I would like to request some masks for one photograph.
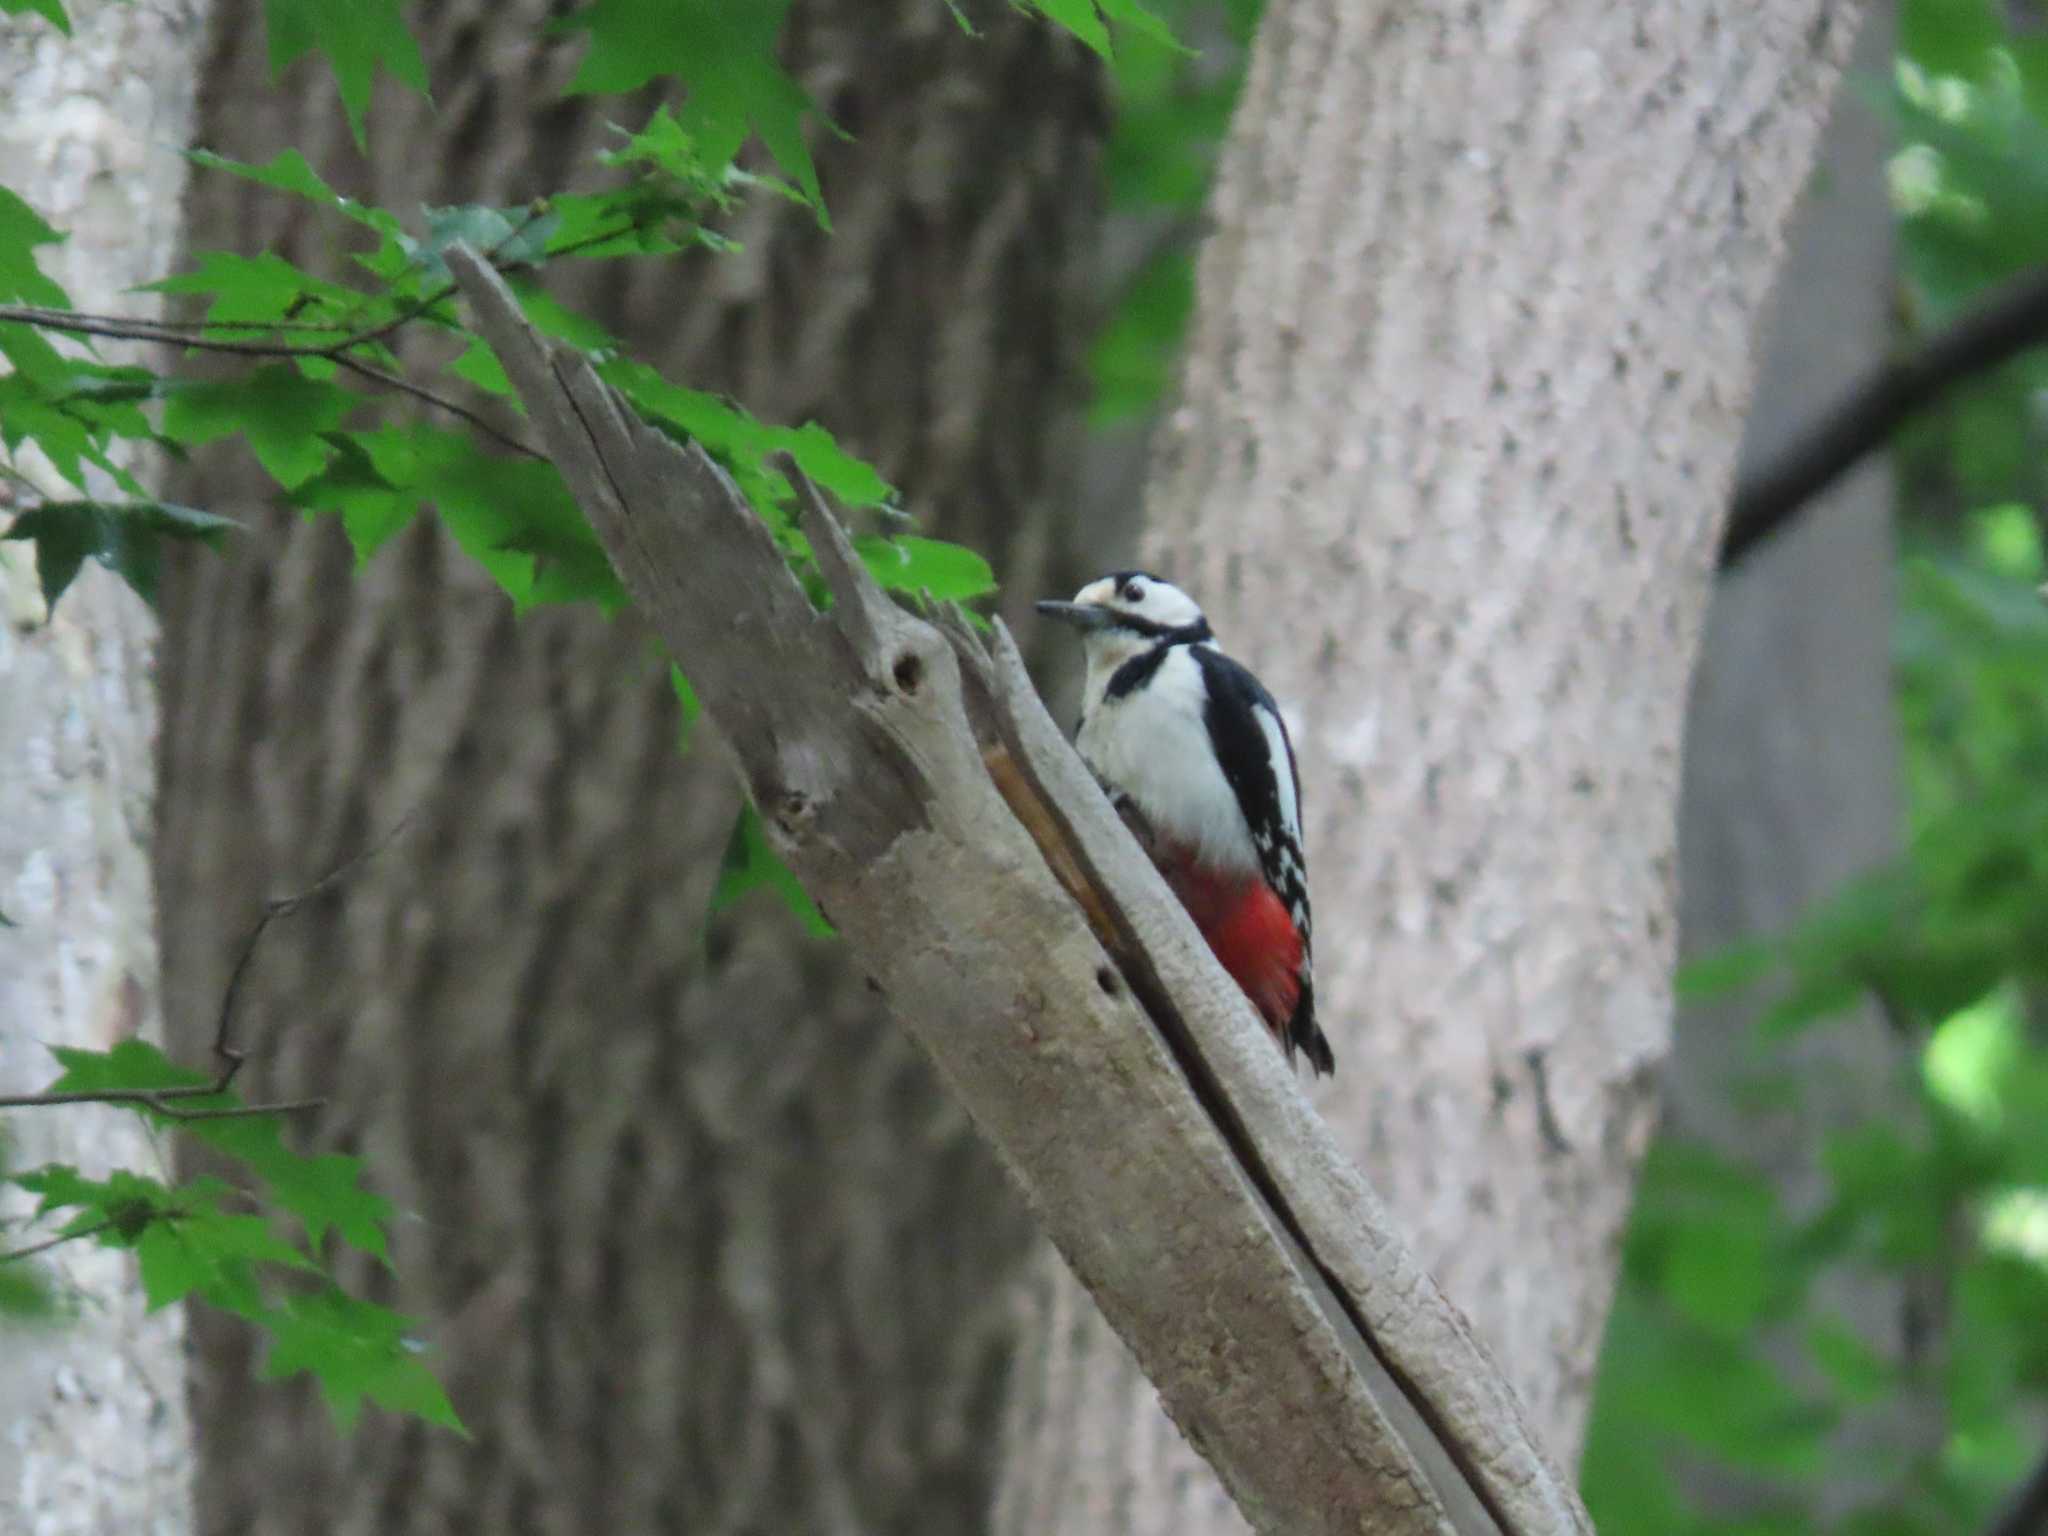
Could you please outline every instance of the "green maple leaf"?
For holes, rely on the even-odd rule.
[[[143,291],[214,295],[206,318],[216,326],[237,325],[259,332],[286,318],[318,318],[308,310],[350,311],[361,305],[363,296],[354,289],[311,275],[271,251],[253,257],[231,252],[209,251],[199,254],[196,269],[143,286]]]
[[[194,1294],[211,1304],[249,1318],[263,1306],[255,1265],[267,1263],[309,1272],[318,1268],[303,1252],[276,1236],[263,1216],[223,1211],[220,1202],[233,1194],[227,1185],[216,1179],[200,1179],[174,1191],[175,1203],[141,1233],[136,1249],[148,1309],[155,1310]]]
[[[77,1213],[58,1230],[61,1236],[93,1236],[102,1246],[132,1247],[158,1219],[176,1208],[175,1193],[156,1180],[124,1170],[116,1170],[104,1180],[89,1179],[70,1165],[52,1164],[12,1177],[12,1183],[42,1197],[37,1208],[38,1217],[65,1208]]]
[[[804,138],[803,119],[814,107],[805,92],[778,66],[775,47],[788,7],[788,0],[600,0],[559,23],[561,30],[589,32],[590,46],[569,88],[574,93],[617,93],[631,91],[662,75],[681,78],[689,94],[675,120],[707,162],[719,166],[735,158],[749,133],[754,132],[823,217],[822,197],[814,164]]]
[[[754,889],[767,888],[778,894],[811,935],[830,938],[836,932],[794,875],[769,845],[757,809],[750,803],[742,808],[728,844],[721,871],[709,902],[710,912],[726,909]]]
[[[757,511],[773,522],[777,506],[794,494],[786,478],[771,461],[787,452],[809,478],[848,506],[883,506],[894,498],[893,488],[869,465],[840,446],[828,431],[814,422],[795,428],[764,423],[719,396],[674,384],[646,365],[627,359],[615,359],[599,367],[600,377],[615,387],[643,414],[699,444],[730,471]]]
[[[85,1093],[195,1086],[210,1080],[203,1074],[173,1062],[155,1046],[139,1039],[128,1039],[103,1052],[77,1047],[53,1047],[51,1053],[65,1070],[49,1087],[50,1092]]]
[[[25,201],[4,187],[0,187],[0,300],[43,306],[69,308],[69,299],[61,288],[41,272],[34,253],[37,246],[61,243],[67,237],[46,223]]]
[[[154,605],[160,561],[159,541],[164,537],[201,542],[215,548],[228,530],[238,526],[230,519],[196,509],[158,502],[114,503],[81,500],[42,503],[16,516],[0,540],[25,540],[35,544],[40,582],[46,606],[53,609],[88,557],[116,572],[146,601]]]
[[[994,591],[997,585],[990,565],[982,556],[967,547],[912,535],[891,537],[869,536],[855,540],[855,548],[868,570],[883,587],[915,594],[928,592],[935,600],[960,600]]]
[[[14,15],[33,12],[46,18],[62,33],[70,36],[71,28],[68,16],[60,0],[0,0],[0,15]]]
[[[425,97],[428,93],[427,73],[418,43],[403,20],[399,0],[266,0],[270,63],[273,79],[301,57],[316,52],[325,56],[333,72],[356,146],[366,148],[364,121],[378,67]]]
[[[440,1385],[424,1365],[406,1332],[410,1320],[373,1303],[359,1300],[331,1287],[310,1295],[294,1297],[281,1308],[257,1319],[274,1339],[261,1373],[265,1380],[281,1379],[303,1372],[312,1373],[338,1423],[345,1431],[354,1428],[364,1400],[467,1434]]]
[[[218,170],[275,190],[284,191],[330,209],[383,234],[395,236],[402,230],[397,217],[384,209],[365,204],[336,192],[310,165],[298,149],[286,149],[262,164],[240,161],[203,149],[189,150],[187,156],[197,167]]]
[[[272,1167],[265,1173],[266,1183],[277,1204],[297,1216],[305,1228],[311,1247],[318,1252],[328,1231],[334,1231],[353,1247],[390,1265],[386,1227],[395,1212],[389,1201],[361,1184],[362,1160],[343,1154],[328,1154],[312,1159],[292,1153],[290,1162]]]
[[[456,542],[492,576],[521,609],[542,602],[592,601],[609,612],[623,605],[625,595],[585,519],[552,465],[536,460],[496,457],[484,452],[472,436],[418,424],[327,436],[337,452],[324,471],[296,488],[293,498],[303,505],[338,511],[360,559],[366,559],[423,505],[431,503]]]
[[[311,1158],[287,1146],[277,1116],[257,1116],[176,1121],[142,1109],[154,1122],[175,1127],[241,1160],[265,1183],[278,1206],[300,1219],[310,1246],[316,1254],[330,1230],[358,1249],[389,1264],[386,1227],[395,1212],[387,1200],[361,1185],[361,1160],[336,1153]],[[62,1092],[91,1092],[195,1086],[209,1082],[208,1076],[173,1062],[152,1044],[129,1039],[104,1052],[66,1047],[52,1051],[66,1070],[50,1089]],[[186,1109],[237,1107],[241,1100],[230,1092],[181,1098],[177,1106]]]
[[[242,379],[180,383],[168,396],[162,422],[165,436],[191,446],[241,432],[259,461],[278,483],[290,489],[309,479],[326,464],[330,450],[322,434],[338,426],[354,402],[350,395],[334,383],[309,378],[287,363],[260,366]]]
[[[319,474],[292,489],[290,500],[301,507],[338,513],[361,567],[390,538],[405,527],[421,508],[420,494],[412,484],[393,482],[379,466],[379,456],[370,449],[390,437],[405,438],[404,429],[381,429],[375,432],[328,433],[326,439],[336,452]]]
[[[1031,0],[1035,7],[1049,20],[1075,37],[1100,56],[1108,60],[1112,53],[1109,32],[1094,0]]]
[[[1140,0],[1029,0],[1031,7],[1056,26],[1069,33],[1105,60],[1113,59],[1109,21],[1175,51],[1185,51],[1174,37],[1170,27]]]

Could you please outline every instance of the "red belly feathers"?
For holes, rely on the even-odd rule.
[[[1300,995],[1301,940],[1285,904],[1261,878],[1222,874],[1184,859],[1161,860],[1162,872],[1190,914],[1224,970],[1239,984],[1269,1025],[1283,1040]]]

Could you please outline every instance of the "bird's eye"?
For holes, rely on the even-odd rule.
[[[1145,591],[1139,582],[1133,580],[1125,583],[1120,594],[1124,601],[1134,603],[1141,602]]]

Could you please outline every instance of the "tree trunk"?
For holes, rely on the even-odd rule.
[[[144,605],[109,572],[87,568],[48,614],[26,543],[0,544],[0,909],[14,926],[0,927],[0,1092],[37,1092],[57,1074],[47,1045],[104,1049],[134,1034],[160,1039],[159,978],[148,867],[155,701],[149,678],[157,626]],[[70,38],[33,13],[0,19],[0,177],[69,240],[42,250],[42,268],[83,309],[147,309],[126,290],[161,273],[175,247],[184,164],[167,148],[186,139],[205,7],[201,0],[73,0]],[[0,1530],[61,1535],[122,1532],[177,1536],[191,1528],[191,1437],[184,1399],[183,1322],[178,1308],[147,1315],[130,1255],[73,1242],[43,1260],[52,1279],[83,1300],[75,1316],[47,1332],[0,1324]],[[106,1108],[17,1111],[6,1118],[7,1155],[14,1167],[65,1161],[101,1177],[115,1167],[154,1168],[156,1151],[135,1116]],[[51,496],[67,495],[45,463],[19,463]],[[0,1216],[24,1216],[31,1202],[9,1189]],[[111,362],[133,354],[109,343],[100,354]]]
[[[197,1403],[219,1449],[202,1467],[201,1514],[208,1531],[876,1532],[972,1529],[982,1517],[1015,1323],[1006,1285],[1031,1248],[1030,1225],[970,1128],[830,944],[804,940],[770,897],[703,918],[738,799],[715,753],[682,758],[665,676],[636,625],[542,611],[519,622],[428,526],[412,529],[356,577],[338,533],[278,515],[234,562],[194,564],[169,593],[163,864],[173,1025],[194,1039],[238,927],[263,894],[296,886],[412,810],[413,829],[350,888],[279,930],[247,998],[265,1085],[330,1094],[318,1141],[359,1151],[406,1211],[396,1302],[425,1323],[475,1442],[384,1421],[338,1443],[308,1394],[249,1388],[247,1336],[229,1327],[202,1332]],[[935,530],[988,552],[1019,602],[1080,580],[1088,536],[1062,519],[1073,339],[1096,216],[1093,156],[1103,122],[1095,63],[1049,30],[986,4],[974,39],[931,1],[819,3],[794,8],[788,57],[827,114],[858,138],[818,140],[835,233],[770,199],[741,215],[742,256],[596,272],[577,296],[672,375],[786,421],[815,416],[882,467]],[[203,139],[225,152],[261,156],[296,141],[347,190],[388,204],[523,199],[575,174],[623,104],[552,99],[576,50],[534,41],[548,7],[443,6],[424,24],[439,110],[383,99],[373,162],[355,161],[319,92],[259,92],[253,2],[237,0],[217,31]],[[308,255],[298,212],[222,179],[201,188],[198,240]]]
[[[1806,909],[1897,852],[1902,810],[1890,657],[1895,562],[1890,466],[1874,458],[1716,585],[1690,710],[1680,823],[1682,944],[1690,956],[1786,931]],[[1750,1041],[1756,1002],[1740,997],[1686,1008],[1665,1078],[1666,1132],[1757,1168],[1776,1184],[1787,1211],[1806,1218],[1829,1194],[1821,1158],[1828,1137],[1876,1121],[1899,1125],[1916,1115],[1915,1057],[1873,1006],[1804,1035],[1770,1060],[1770,1107],[1741,1089],[1760,1064]],[[1764,324],[1763,370],[1743,441],[1744,464],[1772,462],[1821,410],[1884,363],[1891,342],[1892,218],[1882,174],[1891,136],[1879,113],[1846,92],[1839,101]],[[1833,1481],[1821,1491],[1826,1519],[1885,1491],[1938,1427],[1914,1393],[1902,1393],[1844,1421]],[[1819,1300],[1883,1356],[1904,1364],[1908,1295],[1901,1279],[1842,1265],[1819,1289]],[[1878,77],[1890,70],[1895,31],[1881,7],[1860,35],[1851,68]],[[1695,1478],[1695,1492],[1731,1508],[1749,1492],[1722,1478]],[[1780,1363],[1797,1375],[1805,1350],[1798,1339],[1779,1340]]]
[[[1684,0],[1642,16],[1589,0],[1462,11],[1279,0],[1268,10],[1218,179],[1182,399],[1161,434],[1148,500],[1154,563],[1201,593],[1226,645],[1258,667],[1297,727],[1318,921],[1318,981],[1340,1067],[1321,1100],[1445,1287],[1489,1342],[1563,1464],[1575,1459],[1632,1176],[1653,1114],[1655,1070],[1668,1048],[1679,752],[1685,700],[1751,371],[1750,337],[1857,13],[1831,0]],[[1047,1282],[1033,1328],[1046,1349],[1038,1411],[1015,1414],[1002,1530],[1083,1531],[1132,1510],[1131,1530],[1233,1530],[1205,1471],[1163,1438],[1151,1397],[1061,1278]]]

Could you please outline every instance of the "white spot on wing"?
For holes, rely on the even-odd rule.
[[[1301,824],[1296,792],[1294,766],[1280,719],[1275,713],[1263,708],[1254,711],[1266,741],[1270,768],[1275,777],[1283,822],[1292,840],[1298,845],[1301,839]]]

